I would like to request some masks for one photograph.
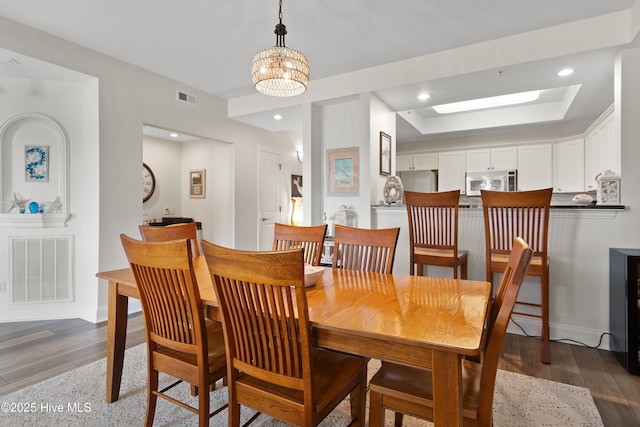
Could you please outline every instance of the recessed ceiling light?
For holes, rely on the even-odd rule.
[[[420,93],[417,97],[417,99],[422,101],[426,100],[430,98],[430,94],[426,93]]]
[[[563,77],[568,76],[572,74],[573,74],[574,70],[569,68],[565,68],[567,69],[560,70],[557,74],[558,76]]]
[[[278,114],[277,114],[272,117],[276,120],[280,120],[284,117],[282,115]]]
[[[172,133],[169,135],[173,138],[178,138],[179,136],[180,135],[176,133]]]
[[[524,92],[498,96],[476,99],[452,103],[433,106],[434,110],[440,114],[444,114],[467,111],[505,106],[519,104],[533,101],[539,98],[540,90]]]

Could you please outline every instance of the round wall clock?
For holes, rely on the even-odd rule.
[[[143,163],[142,179],[143,203],[147,201],[153,195],[155,188],[156,184],[155,177],[152,171],[149,166],[145,163]]]

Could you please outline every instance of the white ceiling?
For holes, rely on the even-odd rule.
[[[284,0],[283,21],[287,28],[286,45],[307,54],[312,74],[308,91],[299,97],[283,99],[267,97],[254,92],[249,71],[252,54],[275,43],[274,27],[277,22],[277,0],[195,0],[180,2],[173,0],[67,0],[55,3],[49,0],[0,0],[0,15],[230,100],[229,117],[275,131],[301,127],[299,104],[313,102],[327,105],[372,92],[399,113],[397,141],[404,142],[511,129],[553,129],[560,135],[582,131],[613,103],[613,60],[617,52],[637,43],[631,12],[635,0],[348,0]],[[537,106],[515,115],[504,109],[478,116],[436,117],[428,106],[461,100],[536,89],[555,89],[538,103],[566,95],[569,87],[580,87],[572,101],[550,114],[546,106]],[[0,74],[35,78],[37,68],[0,62]],[[559,79],[554,73],[567,66],[577,71],[569,78]],[[417,101],[416,94],[423,89],[433,96],[426,102]],[[401,117],[416,117],[413,127]],[[277,122],[271,117],[277,112],[285,117]]]

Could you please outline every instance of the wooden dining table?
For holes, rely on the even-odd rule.
[[[325,348],[387,361],[433,369],[434,417],[436,426],[462,426],[462,392],[461,363],[464,356],[479,356],[483,343],[483,329],[490,301],[490,286],[488,282],[392,274],[368,273],[327,267],[317,285],[307,288],[309,315],[313,330],[314,345]],[[128,306],[128,297],[140,298],[131,268],[97,273],[97,277],[108,281],[108,316],[106,400],[112,402],[118,400],[125,352]],[[204,257],[195,257],[194,266],[201,297],[209,317],[219,319],[216,296]]]

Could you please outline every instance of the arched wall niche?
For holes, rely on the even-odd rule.
[[[34,112],[17,115],[4,122],[0,128],[0,163],[2,167],[0,178],[0,198],[2,205],[0,212],[0,227],[38,228],[47,227],[64,227],[70,216],[69,203],[69,137],[62,124],[48,115]],[[43,213],[30,214],[28,204],[34,201],[43,206]],[[15,200],[27,200],[25,213],[20,213]],[[27,166],[34,164],[34,160],[42,160],[37,163],[37,173]],[[46,153],[44,160],[41,153]],[[34,158],[34,146],[36,154]]]

